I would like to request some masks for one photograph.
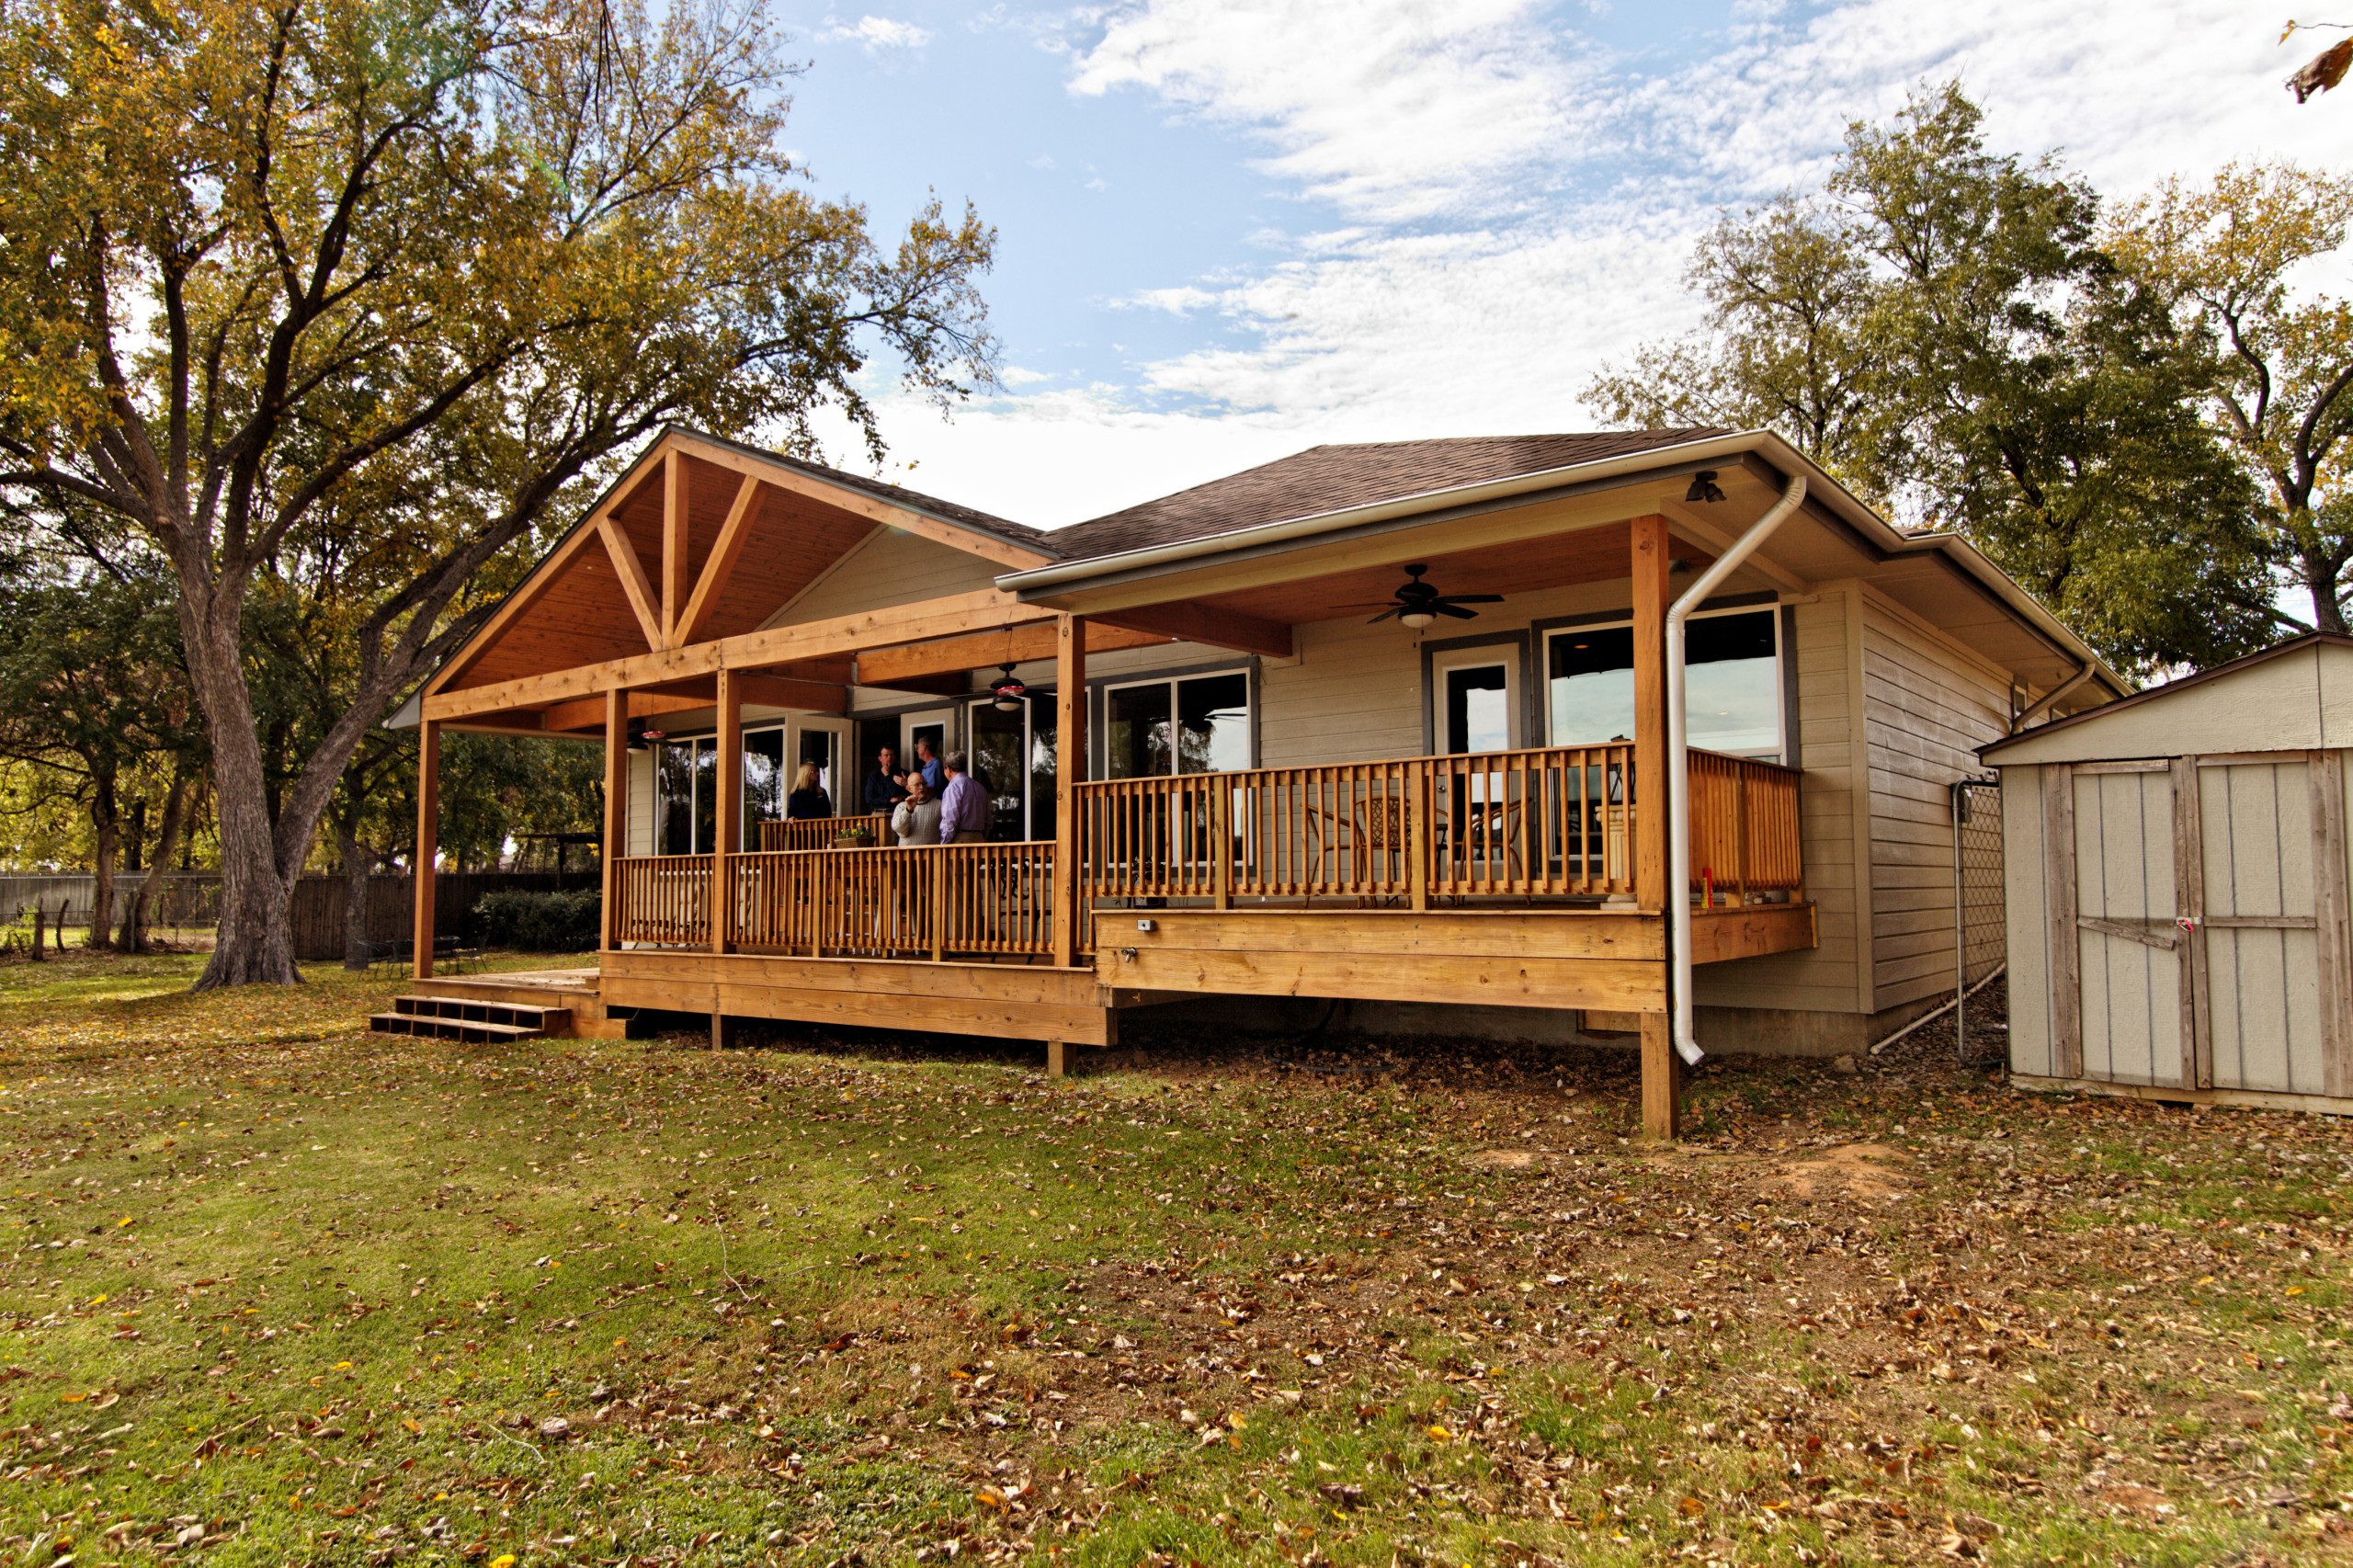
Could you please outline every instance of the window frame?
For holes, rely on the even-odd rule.
[[[1091,778],[1109,779],[1108,719],[1112,691],[1158,685],[1167,687],[1172,727],[1181,710],[1176,688],[1180,682],[1239,675],[1245,682],[1245,727],[1248,757],[1242,768],[1223,771],[1248,771],[1260,767],[1261,673],[1256,657],[1245,661],[1197,665],[1166,671],[1143,671],[1088,678],[1088,755]],[[1171,744],[1172,773],[1165,775],[1132,775],[1124,777],[1188,777],[1173,770],[1180,750]]]
[[[1758,614],[1769,616],[1772,629],[1774,671],[1772,684],[1776,744],[1769,754],[1746,752],[1722,754],[1740,756],[1767,756],[1792,767],[1793,663],[1790,658],[1791,620],[1776,594],[1713,598],[1694,610],[1687,620],[1711,619],[1732,615]],[[1538,688],[1530,697],[1548,746],[1602,744],[1597,741],[1567,740],[1553,734],[1551,693],[1551,644],[1559,636],[1630,628],[1635,623],[1630,610],[1546,620],[1530,627],[1536,637],[1534,654]]]

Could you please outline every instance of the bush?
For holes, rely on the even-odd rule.
[[[594,890],[572,892],[499,891],[485,894],[472,911],[485,947],[542,952],[577,952],[597,949],[600,938],[601,894]]]

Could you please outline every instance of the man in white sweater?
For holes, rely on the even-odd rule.
[[[940,841],[941,802],[929,790],[920,772],[912,771],[904,777],[907,797],[893,809],[891,825],[901,848],[938,845]]]

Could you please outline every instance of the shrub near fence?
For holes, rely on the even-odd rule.
[[[436,930],[440,934],[480,938],[472,910],[489,894],[502,891],[552,892],[597,888],[597,871],[565,873],[491,871],[441,872],[435,877]],[[339,960],[346,953],[347,881],[338,874],[317,874],[298,878],[289,913],[294,956],[301,961]],[[96,881],[87,875],[0,876],[0,919],[38,905],[53,913],[62,904],[70,904],[75,924],[86,930]],[[168,873],[150,924],[157,929],[210,928],[220,918],[220,886],[218,875]],[[369,878],[365,940],[387,945],[409,937],[413,922],[413,882],[407,876],[381,875]],[[119,928],[145,874],[126,872],[116,879],[110,928]]]

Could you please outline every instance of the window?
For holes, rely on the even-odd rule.
[[[1055,694],[1031,689],[1019,708],[1009,712],[996,709],[992,699],[974,702],[970,708],[971,759],[976,779],[989,791],[991,818],[988,838],[1000,842],[1053,837],[1055,812],[1052,747],[1057,720]]]
[[[1237,672],[1114,686],[1106,692],[1106,776],[1113,778],[1185,773],[1239,771],[1250,767],[1251,686],[1247,673]]]
[[[1694,616],[1686,625],[1686,713],[1689,744],[1696,748],[1776,761],[1783,754],[1778,611],[1768,608]],[[1547,633],[1547,707],[1549,741],[1558,746],[1633,738],[1633,634],[1630,624],[1559,629]]]
[[[655,853],[665,855],[710,854],[716,847],[718,756],[716,737],[705,736],[654,743]],[[796,762],[788,767],[787,730],[781,726],[745,731],[744,737],[742,843],[749,849],[759,846],[759,822],[784,818],[788,797],[799,761],[818,764],[821,786],[835,796],[835,814],[843,814],[835,787],[839,771],[835,734],[813,724],[800,731]]]

